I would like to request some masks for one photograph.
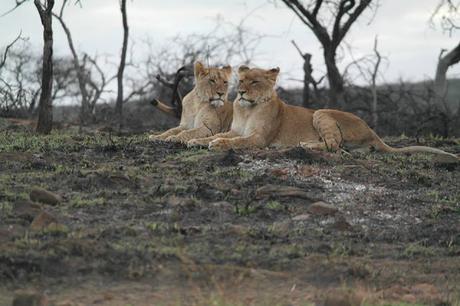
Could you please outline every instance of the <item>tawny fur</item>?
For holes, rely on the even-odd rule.
[[[161,140],[186,143],[190,139],[207,137],[222,132],[228,131],[232,120],[232,104],[227,100],[228,88],[228,81],[231,76],[231,67],[227,66],[220,68],[205,68],[202,63],[198,62],[195,65],[195,87],[184,98],[182,102],[182,109],[181,120],[179,126],[171,129],[159,135],[150,135],[149,140]],[[169,112],[168,106],[164,105],[165,109],[163,111]]]
[[[274,88],[279,71],[278,67],[270,70],[252,69],[244,66],[239,69],[240,84],[238,90],[239,94],[233,105],[234,112],[232,125],[230,131],[205,138],[191,140],[188,145],[208,145],[210,149],[219,150],[250,148],[261,148],[269,146],[294,146],[298,145],[311,149],[326,149],[332,151],[336,151],[343,147],[363,147],[372,148],[378,151],[408,153],[422,152],[438,154],[450,159],[458,160],[458,156],[438,149],[421,146],[414,146],[403,148],[393,148],[384,143],[368,125],[360,118],[350,113],[328,109],[313,110],[289,105],[280,100]]]

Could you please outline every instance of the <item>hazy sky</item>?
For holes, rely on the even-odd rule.
[[[224,1],[210,0],[128,0],[128,15],[132,37],[138,41],[150,35],[156,45],[162,45],[174,36],[195,33],[207,33],[214,27],[216,16],[220,15],[227,21],[237,23],[250,12],[254,11],[245,22],[246,27],[270,36],[261,41],[255,63],[261,67],[280,66],[283,84],[293,85],[291,78],[302,78],[302,60],[290,42],[293,38],[303,50],[313,54],[313,65],[317,76],[323,75],[325,69],[320,45],[312,34],[280,0],[271,1],[263,0],[228,0]],[[414,81],[433,77],[440,48],[452,49],[460,39],[460,31],[451,37],[429,27],[428,20],[438,0],[381,0],[381,5],[371,24],[372,14],[365,14],[352,29],[346,40],[353,49],[355,59],[372,52],[374,37],[378,35],[380,52],[389,59],[382,67],[385,82],[396,81],[400,78]],[[90,54],[99,53],[118,54],[122,38],[121,23],[118,0],[82,0],[83,8],[71,5],[67,8],[66,19],[72,31],[77,48]],[[14,38],[20,30],[29,37],[35,48],[41,48],[41,25],[32,0],[0,20],[0,45],[4,46]],[[67,43],[57,22],[55,22],[55,39],[56,53],[61,55],[69,53]],[[0,12],[6,11],[14,5],[14,0],[0,0]],[[460,77],[460,64],[448,73],[452,76]],[[343,68],[351,59],[347,52],[339,65]],[[60,1],[56,1],[56,11],[60,6]]]

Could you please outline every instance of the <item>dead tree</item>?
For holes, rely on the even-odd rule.
[[[59,22],[66,36],[73,60],[74,68],[76,72],[79,88],[81,95],[80,123],[80,126],[84,126],[86,124],[86,120],[89,116],[89,96],[88,92],[86,88],[87,84],[87,80],[85,76],[84,66],[81,65],[80,60],[75,48],[70,30],[64,20],[64,9],[67,4],[68,0],[63,0],[61,8],[59,14],[52,13],[53,15]]]
[[[460,118],[460,104],[458,107],[456,115],[454,109],[450,108],[446,100],[448,89],[447,72],[449,68],[459,63],[460,61],[460,43],[458,43],[456,47],[447,52],[447,49],[442,49],[438,59],[438,63],[436,69],[433,89],[435,94],[435,104],[443,117],[447,126],[452,122],[459,124]],[[459,17],[460,19],[460,1],[454,0],[440,0],[430,19],[430,23],[434,24],[437,16],[441,18],[439,22],[443,31],[446,32],[451,36],[453,32],[460,30]],[[449,127],[445,128],[444,136],[448,136]]]
[[[370,6],[371,2],[378,0],[334,0],[330,1],[316,0],[309,0],[305,5],[303,1],[295,0],[282,0],[285,5],[294,12],[303,23],[311,30],[322,45],[324,58],[327,69],[327,75],[330,87],[328,107],[344,107],[344,81],[340,72],[337,66],[336,57],[338,48],[352,26],[361,14]],[[325,20],[329,18],[322,15],[332,15],[332,20]]]
[[[47,0],[43,5],[39,0],[35,0],[34,2],[40,17],[43,27],[43,36],[44,42],[43,53],[42,86],[39,103],[39,115],[36,132],[44,134],[49,134],[52,129],[53,118],[52,107],[52,97],[53,75],[53,41],[52,18],[52,12],[55,2],[54,0]]]
[[[434,90],[436,94],[437,98],[437,104],[440,109],[448,114],[451,112],[445,100],[447,93],[448,88],[447,83],[447,72],[450,67],[460,62],[460,43],[454,48],[445,54],[446,49],[442,50],[439,56],[438,63],[436,70],[434,85]]]
[[[49,134],[52,129],[53,120],[52,107],[53,68],[53,40],[52,17],[52,12],[55,2],[54,0],[34,0],[34,4],[39,14],[43,29],[43,42],[44,40],[41,85],[41,90],[39,104],[39,116],[36,131],[43,134]],[[28,1],[29,0],[15,0],[15,6],[11,9],[2,15],[3,16],[13,11]]]
[[[95,77],[91,72],[91,68],[87,68],[83,69],[85,73],[85,80],[89,88],[87,90],[88,95],[87,99],[88,103],[88,113],[94,121],[96,103],[101,100],[101,97],[104,92],[106,92],[106,87],[117,77],[115,75],[109,78],[107,78],[105,73],[102,69],[98,63],[98,58],[96,57],[93,58],[86,54],[84,54],[83,59],[83,67],[88,67],[86,66],[92,65],[98,76],[99,77]]]
[[[312,85],[314,89],[316,100],[318,97],[318,86],[317,88],[318,82],[313,77],[312,72],[313,74],[313,69],[311,64],[311,60],[312,56],[310,53],[303,53],[293,39],[292,43],[297,50],[304,61],[303,67],[304,75],[303,86],[302,105],[307,108],[311,106],[311,100],[310,85]]]
[[[119,67],[118,66],[117,79],[117,96],[115,110],[117,120],[118,124],[118,130],[121,130],[122,126],[123,116],[122,109],[123,111],[123,104],[124,100],[123,95],[123,77],[126,64],[127,49],[128,47],[129,30],[127,16],[126,4],[127,0],[120,0],[120,8],[122,16],[123,30],[123,41]]]

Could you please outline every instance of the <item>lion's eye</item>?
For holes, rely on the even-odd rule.
[[[211,84],[215,84],[216,82],[214,79],[210,79],[209,81]]]
[[[225,86],[226,85],[228,84],[228,81],[225,81],[223,82]]]
[[[251,83],[251,85],[254,85],[259,83],[259,81],[257,80],[253,80]]]

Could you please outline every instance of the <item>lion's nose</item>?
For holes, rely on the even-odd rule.
[[[221,97],[224,95],[224,92],[217,92],[218,96]]]
[[[247,91],[239,91],[239,95],[241,96],[245,94]]]

